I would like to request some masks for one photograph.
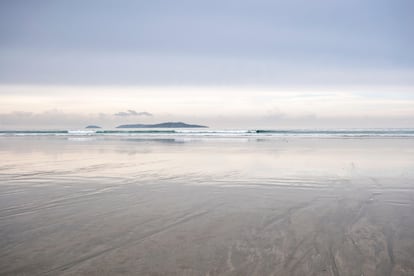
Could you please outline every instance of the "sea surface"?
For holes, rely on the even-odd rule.
[[[0,275],[335,275],[414,275],[414,129],[304,130],[152,130],[94,130],[0,131]]]
[[[333,137],[414,137],[414,129],[407,128],[405,129],[328,129],[278,129],[274,130],[270,129],[203,129],[198,128],[174,129],[141,128],[139,129],[99,129],[77,130],[0,130],[0,136],[75,136],[139,136],[170,136],[175,137],[179,136],[184,137],[212,137],[226,137],[230,136],[243,137]]]

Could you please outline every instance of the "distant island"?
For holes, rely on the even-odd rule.
[[[89,125],[84,128],[91,129],[97,129],[102,127],[95,125]]]
[[[187,124],[182,122],[164,122],[166,123],[152,124],[135,124],[121,125],[116,128],[208,128],[207,126],[191,124]]]

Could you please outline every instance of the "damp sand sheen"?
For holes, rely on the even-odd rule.
[[[411,130],[377,132],[309,132],[271,133],[230,131],[202,132],[189,131],[157,132],[73,132],[47,133],[3,132],[0,136],[0,275],[366,275],[414,275],[414,138]]]

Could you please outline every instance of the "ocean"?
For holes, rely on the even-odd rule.
[[[159,136],[176,136],[189,137],[194,136],[201,137],[205,136],[212,137],[233,136],[240,137],[290,137],[294,136],[299,137],[414,137],[414,129],[362,129],[278,129],[276,130],[266,129],[182,129],[135,129],[121,130],[117,129],[79,130],[0,130],[0,136],[35,136],[39,135],[58,136],[69,136],[73,135],[82,136],[108,136],[112,135],[123,136],[140,136],[144,135]]]
[[[60,130],[0,131],[0,275],[414,275],[414,270],[414,147],[414,129],[294,130],[250,130],[144,129],[135,130]]]

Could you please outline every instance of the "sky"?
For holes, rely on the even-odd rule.
[[[412,14],[414,2],[410,0],[346,0],[296,0],[286,1],[268,0],[150,1],[66,0],[36,1],[0,0],[0,129],[40,128],[81,128],[89,124],[98,124],[109,129],[123,123],[155,123],[167,121],[183,121],[189,123],[204,124],[214,128],[303,128],[414,127],[414,18]]]

